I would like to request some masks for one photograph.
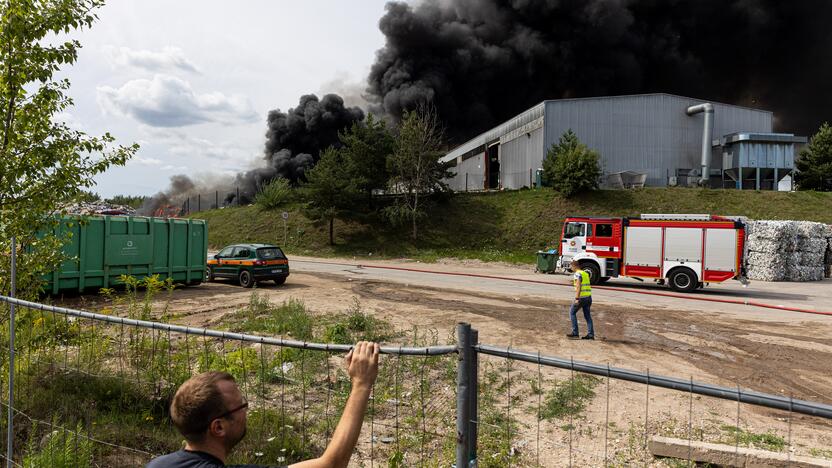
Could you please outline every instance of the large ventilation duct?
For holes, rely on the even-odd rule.
[[[709,166],[712,155],[712,151],[711,147],[712,143],[713,122],[714,107],[710,102],[691,106],[686,109],[686,113],[690,116],[704,112],[704,124],[702,136],[701,163],[701,172],[702,176],[701,180],[705,182],[709,180],[710,171]]]

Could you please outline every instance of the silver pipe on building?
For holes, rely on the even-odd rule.
[[[710,103],[704,103],[696,105],[690,106],[686,109],[687,116],[690,116],[704,112],[704,124],[702,138],[701,161],[701,181],[708,181],[710,172],[709,167],[712,156],[712,150],[711,146],[712,142],[714,105]]]

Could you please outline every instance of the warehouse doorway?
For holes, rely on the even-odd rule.
[[[486,165],[486,178],[485,189],[499,189],[500,181],[499,143],[497,142],[488,147],[485,155]]]

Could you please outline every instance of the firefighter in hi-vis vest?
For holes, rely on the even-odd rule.
[[[587,323],[588,334],[580,338],[586,340],[594,340],[594,332],[593,323],[590,312],[590,308],[592,303],[590,277],[588,273],[580,268],[580,264],[576,261],[571,261],[571,269],[574,273],[573,278],[573,283],[575,286],[575,294],[574,301],[570,309],[571,331],[566,337],[575,338],[579,337],[578,324],[576,315],[579,308],[582,308],[584,317]]]

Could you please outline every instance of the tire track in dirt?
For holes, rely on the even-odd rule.
[[[592,308],[599,340],[608,356],[599,355],[597,361],[614,360],[614,356],[638,357],[642,360],[640,367],[673,369],[673,360],[681,360],[702,371],[727,386],[740,385],[746,388],[832,404],[829,382],[824,376],[832,374],[832,340],[807,336],[794,324],[732,320],[723,320],[718,314],[665,310],[656,311],[599,305]],[[525,297],[518,298],[425,287],[418,287],[371,281],[352,281],[351,290],[365,300],[402,304],[440,311],[447,315],[446,326],[452,326],[460,313],[490,318],[499,322],[515,333],[514,341],[527,343],[524,347],[539,343],[542,336],[552,336],[554,340],[562,340],[561,330],[566,330],[568,303]],[[717,381],[693,375],[695,379]],[[802,343],[806,346],[790,346]]]

